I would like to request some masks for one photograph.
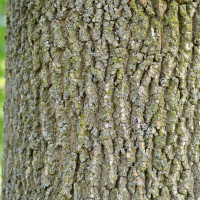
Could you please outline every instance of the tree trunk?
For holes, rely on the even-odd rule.
[[[178,199],[183,200],[200,200],[200,162],[199,158],[200,112],[200,1],[184,0],[171,1],[157,0],[50,0],[46,1],[38,0],[7,0],[7,36],[6,85],[4,145],[2,200],[52,200],[90,200],[94,199],[105,200],[145,200],[149,199],[164,200]]]

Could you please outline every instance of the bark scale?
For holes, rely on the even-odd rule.
[[[2,200],[24,199],[45,200],[54,199],[61,200],[118,199],[131,200],[148,199],[165,200],[169,199],[194,200],[200,199],[200,163],[199,159],[200,123],[200,7],[199,1],[185,0],[170,1],[158,0],[51,0],[47,1],[37,0],[7,0],[7,22],[6,97],[4,109],[5,115]]]

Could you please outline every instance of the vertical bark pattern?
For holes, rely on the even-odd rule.
[[[200,162],[199,158],[200,114],[200,7],[199,0],[194,1],[190,0],[89,0],[7,0],[7,35],[6,86],[4,144],[3,177],[3,189],[2,194],[3,200],[28,199],[47,200],[51,199],[64,200],[88,200],[92,199],[117,200],[145,200],[149,199],[162,200],[200,200]]]

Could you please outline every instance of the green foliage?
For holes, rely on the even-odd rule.
[[[5,0],[0,0],[0,14],[4,14],[5,12]]]

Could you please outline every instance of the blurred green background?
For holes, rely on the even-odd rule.
[[[4,81],[5,83],[4,76],[5,56],[5,33],[6,25],[5,8],[5,0],[0,0],[0,192],[1,190],[1,184],[2,180],[1,178],[2,168],[2,164],[3,146],[2,140],[3,126],[3,112],[4,94]],[[1,195],[1,191],[0,193]]]

